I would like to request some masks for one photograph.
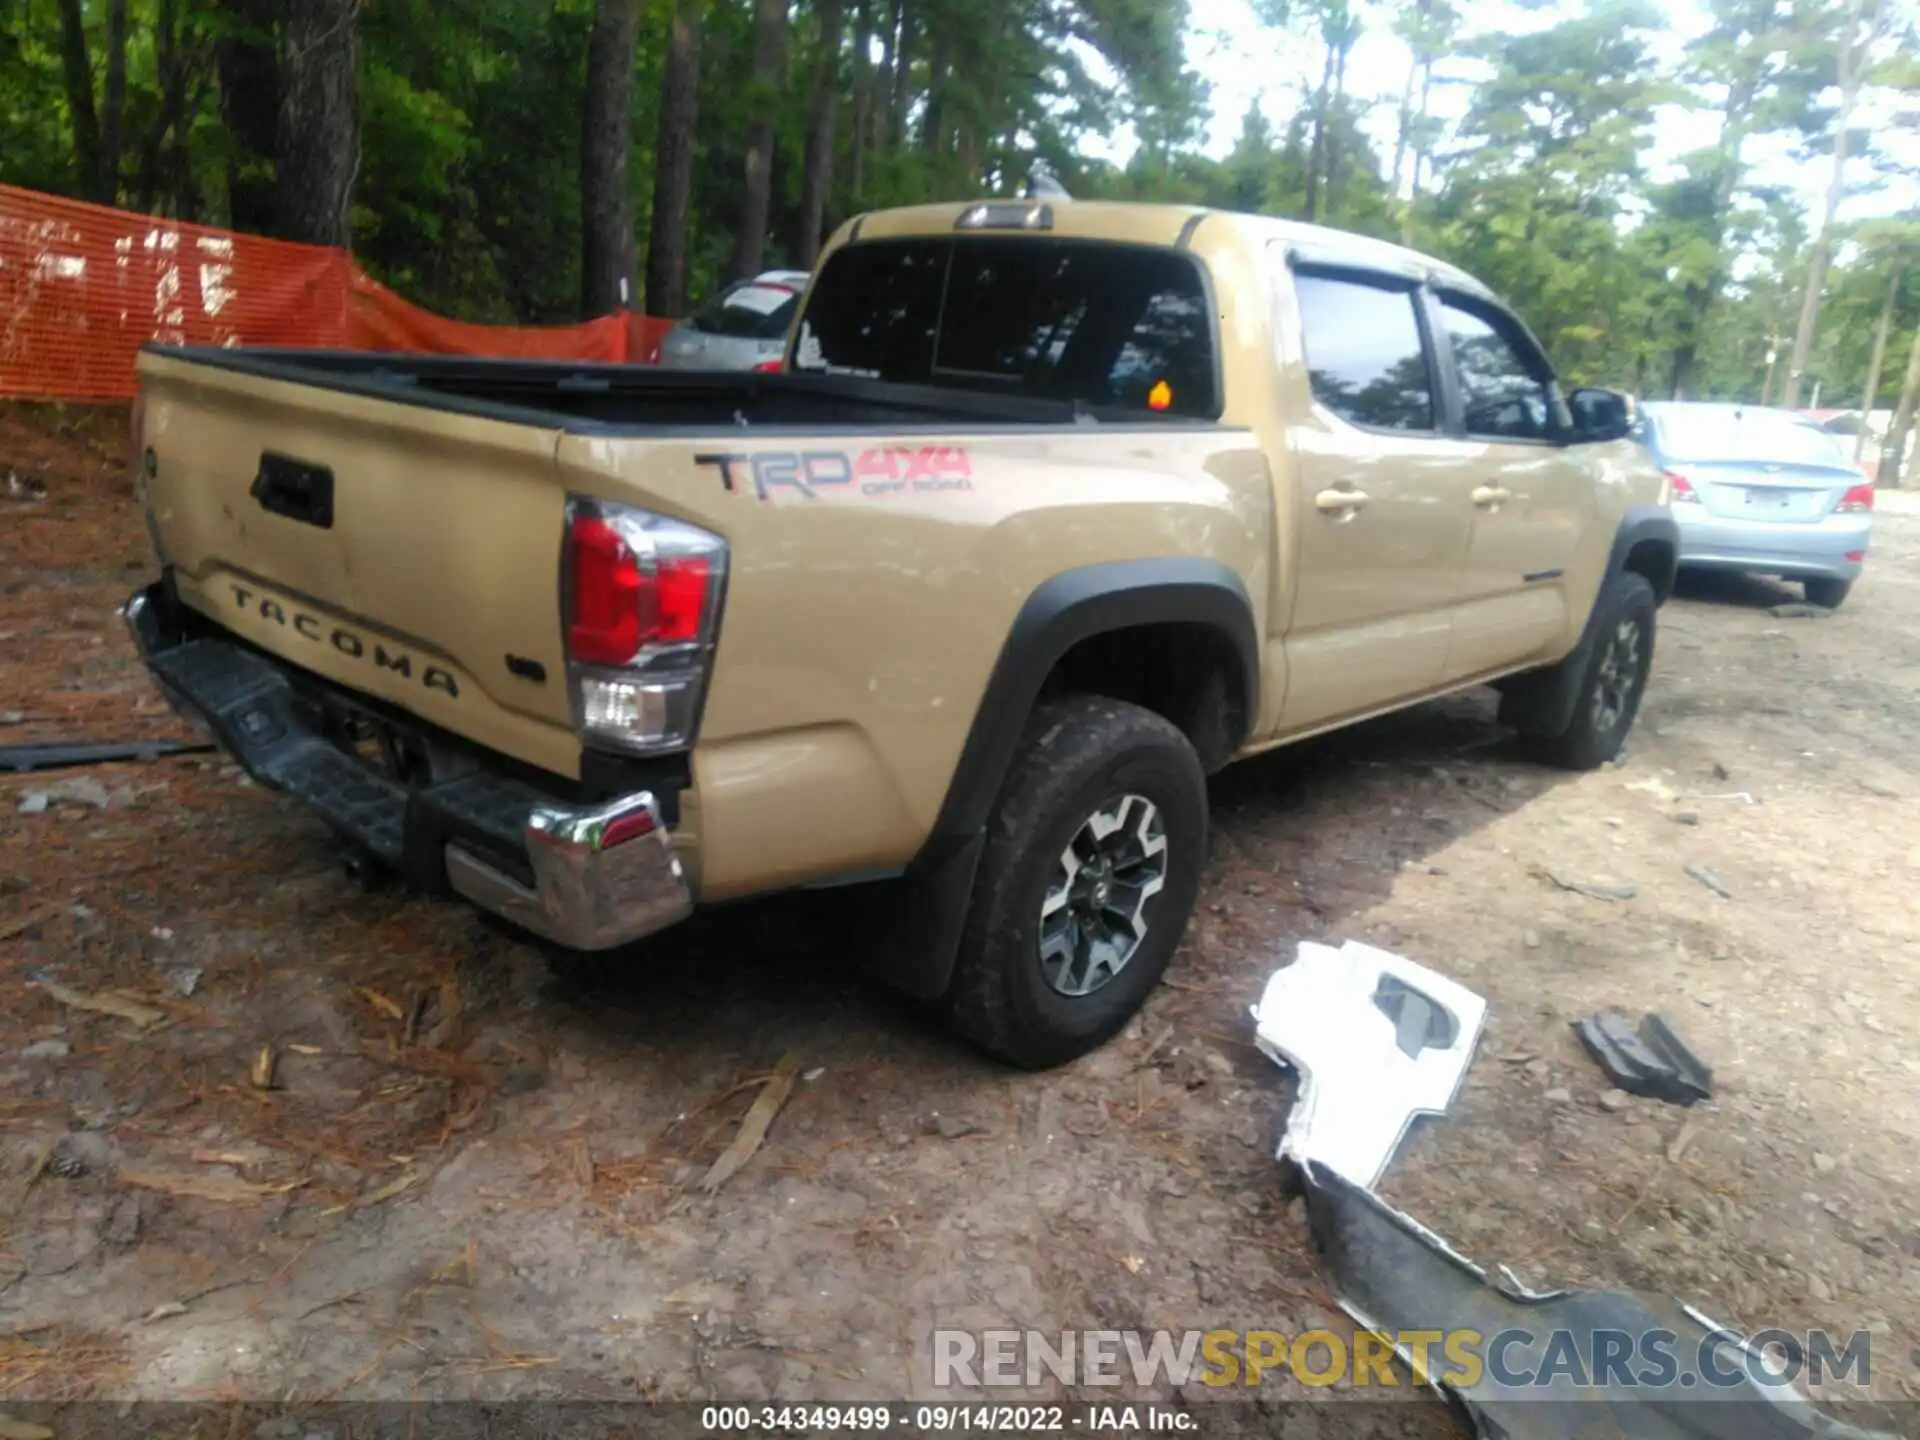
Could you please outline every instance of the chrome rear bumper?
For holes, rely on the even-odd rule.
[[[652,793],[642,791],[594,808],[573,809],[543,804],[530,811],[523,834],[535,884],[529,888],[456,841],[445,848],[446,875],[452,889],[472,903],[532,932],[570,948],[588,951],[618,947],[686,918],[694,906],[691,892]]]
[[[299,799],[344,838],[424,889],[452,892],[517,926],[570,949],[604,950],[630,943],[687,917],[695,902],[657,795],[650,789],[580,804],[561,799],[505,771],[468,760],[406,781],[369,767],[334,744],[312,718],[318,705],[355,703],[315,679],[217,633],[188,635],[171,622],[157,586],[131,596],[121,612],[135,645],[170,704],[186,718],[205,726],[232,757],[261,784]]]

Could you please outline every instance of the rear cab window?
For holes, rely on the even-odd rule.
[[[1092,409],[1213,420],[1222,409],[1211,299],[1197,258],[1155,247],[1025,236],[872,240],[843,247],[830,256],[814,281],[796,341],[792,369],[1080,403]]]

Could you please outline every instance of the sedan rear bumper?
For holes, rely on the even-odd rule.
[[[1702,513],[1699,505],[1674,505],[1673,510],[1680,532],[1679,562],[1683,567],[1720,569],[1794,577],[1828,577],[1849,581],[1860,575],[1872,528],[1872,514],[1849,513],[1804,523],[1767,522],[1720,517]]]
[[[589,801],[566,800],[473,756],[452,757],[428,744],[425,771],[401,777],[370,766],[340,745],[338,720],[352,715],[383,723],[382,741],[408,738],[405,718],[362,712],[353,698],[218,632],[189,634],[173,622],[163,584],[133,594],[122,612],[140,654],[174,710],[209,729],[225,750],[259,783],[297,798],[352,844],[425,889],[452,892],[526,930],[575,950],[604,950],[632,942],[687,917],[694,899],[655,793],[644,791]]]

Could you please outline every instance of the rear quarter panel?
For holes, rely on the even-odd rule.
[[[1096,562],[1203,555],[1234,569],[1263,612],[1271,544],[1271,488],[1255,437],[1233,428],[1146,426],[887,436],[862,433],[674,441],[567,435],[558,453],[567,490],[675,515],[725,536],[731,549],[728,592],[681,838],[707,899],[905,864],[931,830],[997,658],[1024,601],[1045,579]]]

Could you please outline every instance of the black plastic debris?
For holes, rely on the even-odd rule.
[[[1712,1096],[1712,1073],[1662,1015],[1646,1013],[1636,1031],[1624,1014],[1608,1009],[1574,1023],[1573,1029],[1581,1044],[1617,1087],[1630,1093],[1687,1107]]]
[[[1480,1440],[1894,1440],[1899,1430],[1879,1428],[1892,1415],[1887,1406],[1858,1402],[1845,1417],[1816,1407],[1795,1385],[1772,1374],[1750,1341],[1669,1296],[1633,1291],[1531,1291],[1507,1274],[1498,1282],[1416,1221],[1328,1167],[1308,1161],[1301,1167],[1310,1226],[1327,1259],[1343,1309],[1409,1363],[1424,1358],[1427,1369],[1415,1374],[1462,1404]],[[1405,1341],[1424,1336],[1432,1348],[1416,1353]]]
[[[125,761],[149,761],[162,756],[211,752],[216,748],[211,742],[199,741],[144,740],[125,742],[104,742],[0,746],[0,772],[26,772]]]

